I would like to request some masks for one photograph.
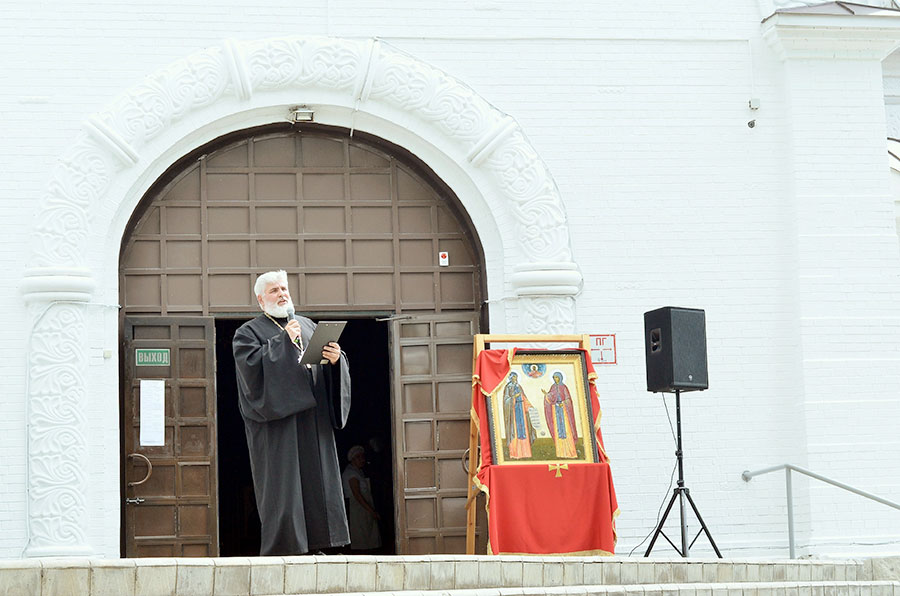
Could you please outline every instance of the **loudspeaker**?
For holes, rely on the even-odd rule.
[[[657,392],[695,391],[708,389],[707,354],[705,320],[705,311],[698,309],[671,307],[665,307],[644,313],[646,374],[648,391]]]

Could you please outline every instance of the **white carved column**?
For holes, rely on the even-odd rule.
[[[30,557],[91,554],[92,550],[88,543],[88,462],[86,404],[86,301],[90,299],[93,283],[83,270],[31,270],[25,281],[25,295],[32,323],[27,366],[28,400],[27,438],[28,444],[28,544],[24,555]]]
[[[790,205],[795,233],[793,243],[798,344],[796,396],[785,396],[797,405],[795,445],[799,465],[839,474],[840,469],[855,468],[868,459],[866,453],[890,448],[867,436],[866,428],[879,428],[879,420],[900,417],[896,396],[900,390],[900,350],[895,339],[900,332],[900,262],[889,181],[881,62],[900,42],[900,12],[876,14],[818,14],[806,12],[778,12],[763,22],[763,34],[783,62],[789,141],[787,173],[791,183],[786,203]],[[839,496],[823,493],[818,486],[809,486],[807,506],[812,528],[823,527],[850,542],[855,530],[850,525],[837,527],[824,512],[843,508]],[[831,536],[813,535],[799,538],[805,543],[828,542]],[[756,126],[766,127],[766,105],[761,106]],[[877,474],[868,479],[874,489],[879,481]]]
[[[33,230],[31,266],[27,269],[22,288],[30,319],[27,359],[27,465],[28,541],[24,554],[29,557],[90,555],[93,551],[88,539],[90,513],[87,402],[87,308],[96,286],[85,263],[92,208],[104,194],[120,160],[133,163],[128,145],[112,137],[102,124],[87,122],[84,130],[56,167],[44,201],[43,208]]]

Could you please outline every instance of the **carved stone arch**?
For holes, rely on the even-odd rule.
[[[152,74],[92,116],[54,169],[32,235],[32,253],[22,286],[34,323],[28,356],[29,448],[31,463],[28,481],[28,556],[91,553],[89,487],[99,483],[117,495],[118,474],[96,475],[89,454],[87,408],[88,395],[117,404],[118,372],[114,360],[88,374],[91,340],[99,333],[112,346],[118,340],[92,323],[91,302],[116,302],[118,246],[126,223],[142,194],[174,160],[207,141],[237,129],[285,121],[290,106],[309,105],[317,122],[370,132],[405,148],[427,163],[455,191],[484,242],[489,297],[513,297],[505,307],[492,303],[494,327],[536,333],[561,333],[574,331],[574,298],[581,288],[581,274],[572,259],[566,215],[555,181],[516,121],[450,75],[382,42],[296,36],[244,42],[231,41],[198,52]]]

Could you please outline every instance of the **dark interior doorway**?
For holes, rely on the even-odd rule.
[[[346,464],[346,454],[351,447],[358,444],[365,447],[368,461],[365,471],[371,480],[373,498],[381,519],[382,548],[377,552],[392,555],[395,551],[393,487],[390,387],[390,361],[387,323],[369,319],[350,319],[339,341],[350,362],[352,394],[351,412],[346,428],[336,433],[337,451],[343,469]],[[231,346],[234,334],[245,321],[240,319],[216,319],[216,368],[219,500],[219,532],[220,556],[255,556],[259,554],[260,530],[243,422],[238,406],[234,363]]]

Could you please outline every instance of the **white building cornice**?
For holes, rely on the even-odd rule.
[[[831,59],[882,60],[900,46],[900,11],[879,10],[868,13],[831,14],[827,13],[779,11],[762,20],[762,34],[781,60],[794,59]]]

